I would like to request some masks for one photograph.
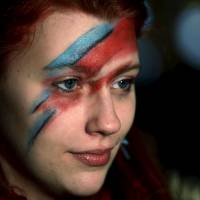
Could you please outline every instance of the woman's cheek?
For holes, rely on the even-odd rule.
[[[131,92],[126,98],[122,97],[124,99],[122,100],[118,100],[118,105],[116,105],[118,108],[118,115],[120,119],[122,124],[122,128],[126,129],[125,132],[130,129],[133,123],[135,115],[136,103],[135,97],[135,93],[133,92]]]
[[[60,113],[61,112],[65,112],[77,105],[79,102],[80,104],[82,94],[80,92],[72,93],[67,93],[60,91],[54,91],[50,96],[46,103],[45,102],[43,106],[38,110],[43,110],[43,111],[47,109],[52,108],[56,110],[56,111]]]
[[[27,141],[28,151],[32,147],[34,143],[37,139],[39,135],[44,134],[44,132],[50,128],[54,127],[53,123],[62,116],[63,113],[69,112],[69,110],[73,108],[81,102],[81,97],[82,97],[81,93],[77,92],[71,93],[65,93],[59,90],[48,92],[45,91],[37,98],[33,104],[31,115],[36,114],[36,116],[29,128],[28,133],[28,137]]]

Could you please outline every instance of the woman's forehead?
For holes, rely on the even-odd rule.
[[[81,66],[88,67],[88,70],[94,69],[95,70],[103,65],[117,54],[119,54],[137,51],[134,23],[132,19],[119,19],[116,24],[103,21],[93,16],[82,13],[72,13],[57,13],[47,18],[43,23],[38,25],[34,40],[22,59],[22,66],[26,66],[27,62],[30,66],[34,65],[35,68],[48,69],[50,65],[56,63],[60,64],[61,68],[64,67],[69,66],[68,60],[72,58],[79,57],[71,63]],[[52,65],[51,70],[53,74],[57,69],[56,65]],[[67,53],[69,49],[70,53]]]
[[[116,24],[107,22],[101,23],[96,26],[92,27],[87,31],[79,37],[61,53],[54,59],[44,68],[50,76],[56,75],[56,73],[60,72],[66,68],[74,68],[74,66],[79,66],[79,70],[81,70],[81,66],[85,71],[94,73],[100,70],[100,68],[115,58],[115,59],[131,54],[133,59],[135,53],[137,53],[136,41],[134,25],[132,19],[124,18],[119,20]],[[131,63],[134,60],[130,58],[127,62]]]

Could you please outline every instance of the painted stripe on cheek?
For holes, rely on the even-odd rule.
[[[47,90],[43,92],[39,98],[35,100],[31,109],[31,112],[29,113],[33,113],[47,100],[48,100],[49,97],[51,93],[49,93],[51,92]]]
[[[34,141],[39,134],[45,126],[54,115],[56,112],[56,110],[54,109],[49,109],[45,111],[44,111],[38,118],[31,129],[30,130],[29,132],[28,147],[33,146],[31,145],[35,142]]]
[[[111,24],[107,23],[103,24],[102,24],[92,29],[91,30],[80,37],[68,48],[58,57],[49,64],[44,68],[51,69],[58,68],[62,68],[67,66],[71,66],[78,62],[87,52],[111,33],[113,29],[113,27]]]

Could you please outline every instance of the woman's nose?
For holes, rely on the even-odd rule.
[[[94,135],[99,134],[106,136],[108,136],[118,132],[120,130],[121,126],[121,122],[116,112],[116,106],[113,101],[112,96],[109,92],[105,90],[96,95],[91,106],[90,111],[90,112],[86,126],[86,130],[88,134]]]

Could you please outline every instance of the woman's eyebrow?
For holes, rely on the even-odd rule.
[[[117,72],[121,73],[126,73],[130,71],[137,70],[141,69],[140,68],[140,64],[138,62],[137,64],[128,66],[127,68],[127,66],[123,68],[120,68],[122,69]]]
[[[100,42],[110,34],[113,30],[113,25],[109,23],[103,23],[91,29],[87,32],[81,36],[74,42],[62,53],[45,67],[44,69],[51,70],[57,69],[61,69],[65,67],[71,67],[79,61],[86,53]]]
[[[74,66],[73,70],[79,73],[84,74],[89,74],[94,76],[99,74],[98,73],[101,71],[101,68],[99,68],[95,69],[79,65],[78,66]],[[133,65],[127,64],[126,65],[124,64],[118,68],[113,70],[114,71],[118,74],[122,73],[126,73],[130,71],[137,70],[141,69],[140,68],[140,64],[138,63],[134,64],[131,64]]]
[[[132,71],[138,71],[140,69],[140,65],[138,64],[134,64],[136,65],[123,65],[120,67],[116,69],[114,69],[109,72],[107,73],[109,74],[103,74],[103,76],[101,75],[99,78],[99,71],[95,71],[97,72],[95,74],[91,74],[90,76],[93,80],[97,80],[103,78],[101,77],[105,77],[104,78],[108,76],[109,77],[114,77],[118,76],[122,74],[128,73]]]

